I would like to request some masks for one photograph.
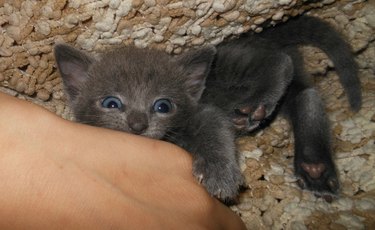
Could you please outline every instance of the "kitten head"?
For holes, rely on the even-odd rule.
[[[173,57],[161,51],[146,49],[140,49],[132,47],[124,47],[100,54],[98,57],[94,57],[67,45],[60,44],[55,46],[55,56],[60,73],[62,77],[69,104],[77,121],[97,126],[104,127],[137,134],[159,139],[164,137],[167,132],[175,128],[182,127],[194,110],[197,105],[205,86],[205,80],[216,52],[215,48],[210,47],[188,52],[179,56]]]

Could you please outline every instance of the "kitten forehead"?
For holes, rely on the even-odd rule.
[[[172,70],[168,68],[170,68],[175,64],[173,61],[173,57],[161,51],[148,49],[140,49],[132,47],[124,47],[105,53],[101,54],[101,59],[98,63],[99,65],[107,68],[112,66],[118,69],[137,74],[145,72],[145,73],[159,71]]]
[[[87,90],[98,95],[103,95],[110,94],[115,92],[125,96],[129,103],[133,103],[139,105],[152,103],[156,98],[169,97],[173,97],[178,98],[183,90],[183,83],[185,80],[183,74],[182,67],[177,64],[173,57],[161,51],[145,49],[139,49],[132,47],[123,47],[115,50],[103,53],[90,68],[89,72],[91,80]]]
[[[181,69],[174,60],[174,58],[161,51],[146,49],[139,49],[132,47],[123,47],[118,49],[108,52],[102,54],[100,59],[92,67],[91,71],[93,75],[102,75],[99,77],[113,79],[113,78],[124,83],[132,82],[133,86],[136,85],[148,87],[154,84],[154,81],[176,81],[181,75]]]

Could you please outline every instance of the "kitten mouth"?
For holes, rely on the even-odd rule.
[[[146,130],[146,132],[139,134],[141,136],[154,139],[161,139],[165,136],[160,134],[160,133],[151,132],[147,132]]]

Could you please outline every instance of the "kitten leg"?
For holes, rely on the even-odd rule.
[[[264,54],[261,60],[261,64],[257,63],[259,60],[255,61],[249,65],[248,70],[252,70],[247,73],[251,79],[251,80],[241,82],[242,86],[246,86],[249,90],[243,93],[247,96],[241,99],[234,109],[231,116],[236,129],[241,132],[250,132],[257,128],[268,119],[271,118],[274,112],[289,86],[293,76],[293,64],[289,55],[281,52],[280,53]]]
[[[295,155],[294,162],[295,174],[300,178],[299,185],[303,188],[313,191],[316,195],[321,196],[328,202],[332,201],[332,196],[337,194],[339,188],[339,184],[334,163],[332,159],[332,152],[330,140],[330,132],[328,120],[325,113],[323,104],[316,90],[312,88],[299,89],[294,85],[292,87],[291,92],[287,99],[285,111],[292,123],[293,127],[295,142]]]
[[[221,110],[212,106],[204,106],[194,115],[190,122],[186,131],[182,137],[178,137],[181,146],[189,151],[193,156],[193,173],[201,184],[202,183],[210,194],[217,197],[222,201],[226,203],[234,202],[238,194],[240,188],[243,184],[243,178],[238,163],[235,142],[235,137],[232,124]]]

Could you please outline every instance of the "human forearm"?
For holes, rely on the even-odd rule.
[[[0,94],[0,164],[0,229],[34,228],[41,229],[106,229],[110,228],[129,229],[219,229],[236,229],[244,226],[239,218],[207,193],[195,180],[192,174],[191,158],[189,154],[176,146],[159,141],[105,129],[88,126],[66,121],[37,106]]]

